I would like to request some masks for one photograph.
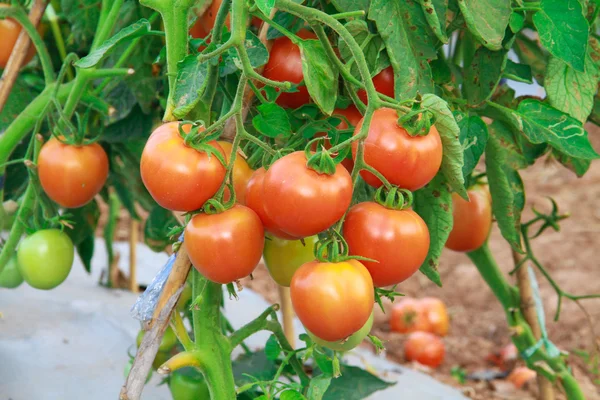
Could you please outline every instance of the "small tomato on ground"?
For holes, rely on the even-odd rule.
[[[526,367],[516,367],[510,374],[507,379],[518,389],[520,389],[527,383],[532,380],[536,378],[536,372]]]
[[[410,334],[404,344],[405,358],[409,361],[414,361],[432,368],[437,368],[442,364],[445,354],[445,347],[443,341],[436,335],[426,332],[415,332]]]

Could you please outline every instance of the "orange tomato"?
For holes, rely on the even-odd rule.
[[[236,195],[236,201],[241,204],[245,204],[246,190],[248,182],[254,171],[251,169],[241,151],[238,152],[232,171],[232,179]],[[221,141],[216,142],[221,146],[225,154],[227,162],[229,162],[229,158],[232,150],[232,146],[231,142]],[[229,188],[225,188],[224,201],[228,201],[230,197]]]
[[[40,182],[45,192],[53,201],[66,208],[78,208],[90,202],[100,191],[107,180],[109,169],[108,158],[103,148],[97,143],[78,146],[64,144],[57,139],[53,137],[44,144],[40,152],[38,160],[38,171]]]
[[[492,222],[492,212],[489,194],[487,187],[481,186],[477,186],[468,191],[470,201],[463,200],[457,193],[452,193],[453,207],[453,217],[454,221],[452,230],[445,245],[448,248],[455,251],[467,252],[475,250],[482,246],[486,241],[490,233]]]
[[[420,300],[421,305],[426,318],[430,326],[429,332],[441,336],[446,336],[449,329],[449,316],[444,302],[437,298],[429,297],[425,297]]]
[[[335,263],[315,261],[302,265],[294,274],[290,287],[291,299],[296,314],[307,330],[320,339],[330,342],[339,341],[347,338],[362,328],[368,320],[372,313],[374,301],[374,293],[372,281],[367,269],[358,261],[352,260]]]
[[[19,23],[15,20],[11,18],[0,19],[0,37],[2,41],[0,47],[0,68],[5,69],[19,35],[22,29]],[[23,64],[29,63],[35,54],[35,47],[31,44]],[[0,7],[9,7],[9,5],[2,3]],[[38,29],[39,32],[42,29]]]
[[[404,345],[405,358],[409,361],[414,361],[432,368],[437,368],[442,364],[445,354],[445,347],[443,341],[436,335],[426,332],[415,332],[410,334]]]
[[[510,374],[507,379],[518,389],[522,388],[526,383],[536,378],[536,372],[526,367],[516,367]]]
[[[410,333],[420,331],[429,332],[431,328],[428,320],[426,317],[423,306],[419,300],[411,298],[403,298],[393,304],[390,322],[390,327],[392,331],[400,333]]]

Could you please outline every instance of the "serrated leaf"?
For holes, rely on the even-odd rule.
[[[596,92],[598,83],[593,60],[586,56],[585,71],[581,72],[570,67],[559,58],[553,57],[549,60],[544,84],[548,100],[553,107],[570,115],[582,123],[586,121],[593,108],[594,96]]]
[[[103,59],[117,46],[127,40],[131,40],[135,38],[140,37],[148,33],[152,29],[150,24],[147,19],[142,19],[123,29],[107,40],[86,56],[74,63],[76,67],[84,69],[95,67]]]
[[[530,39],[521,33],[516,36],[514,48],[513,49],[517,55],[521,63],[528,64],[531,68],[535,79],[541,84],[543,84],[547,61],[547,56],[540,48],[536,42]]]
[[[247,31],[244,46],[247,52],[251,64],[253,68],[258,68],[266,64],[269,58],[269,53],[265,46],[255,34],[250,31]],[[223,60],[219,67],[219,72],[221,77],[231,74],[236,72],[241,64],[237,52],[235,48],[230,48],[223,56]],[[262,0],[265,1],[272,1],[270,0]]]
[[[421,272],[437,285],[441,287],[442,283],[438,270],[440,256],[451,230],[453,225],[452,208],[452,197],[444,177],[441,173],[438,173],[430,183],[423,188],[414,192],[413,210],[422,217],[428,227],[430,239],[430,247],[426,258],[423,264],[420,268]]]
[[[198,63],[196,55],[188,55],[183,60],[178,63],[178,68],[175,86],[175,93],[174,97],[176,102],[173,114],[178,118],[182,119],[194,108],[199,101],[207,85],[208,63]]]
[[[323,374],[318,376],[311,379],[308,390],[307,394],[308,400],[322,400],[325,393],[330,385],[332,379],[331,375],[325,375]]]
[[[337,10],[341,12],[345,12],[363,10],[367,10],[369,6],[370,0],[331,0],[332,4],[336,7]]]
[[[386,45],[387,53],[394,71],[395,97],[400,100],[414,97],[418,93],[433,93],[433,84],[431,70],[428,61],[437,57],[436,51],[437,39],[429,27],[420,5],[416,2],[380,0],[372,0],[367,18],[375,22],[378,30]]]
[[[291,136],[291,125],[286,111],[281,107],[274,103],[264,103],[257,107],[258,114],[252,120],[252,124],[256,130],[266,136],[274,138],[281,136],[285,138]]]
[[[491,50],[496,51],[502,49],[502,43],[509,20],[511,12],[510,0],[459,0],[458,3],[467,25],[471,33],[486,47]]]
[[[446,14],[448,6],[448,0],[420,0],[424,15],[430,27],[438,39],[443,43],[448,43],[448,38],[446,32]]]
[[[464,162],[463,150],[459,140],[460,130],[448,105],[444,100],[432,94],[427,94],[422,97],[421,108],[430,110],[435,115],[435,127],[439,132],[443,146],[443,154],[441,170],[452,189],[465,199],[469,198],[464,184],[464,177],[462,173]]]
[[[507,60],[507,51],[492,51],[484,47],[480,47],[475,53],[469,66],[464,70],[463,79],[463,87],[467,100],[470,105],[478,105],[490,98],[497,86],[502,76]]]
[[[341,365],[341,376],[332,380],[323,398],[325,400],[360,400],[369,398],[371,394],[389,387],[395,385],[395,383],[385,381],[365,370],[355,366]]]
[[[460,111],[455,111],[454,116],[460,130],[459,139],[464,151],[464,155],[463,176],[466,177],[471,174],[478,163],[481,156],[484,152],[489,135],[487,125],[479,116],[475,115],[468,116]]]
[[[363,51],[364,56],[372,76],[374,76],[382,70],[390,65],[389,58],[385,50],[385,45],[381,36],[377,33],[372,33],[369,29],[367,21],[355,19],[345,24],[345,28],[350,32]],[[350,71],[353,76],[359,78],[360,74],[351,52],[344,39],[340,38],[338,41],[338,48],[341,56],[344,61],[351,64]]]
[[[65,17],[69,24],[70,29],[70,33],[66,41],[70,51],[87,51],[93,41],[100,15],[101,5],[101,0],[61,0],[62,15]]]
[[[492,209],[503,237],[510,243],[513,248],[522,251],[520,228],[521,215],[525,202],[525,197],[523,183],[517,170],[510,165],[509,159],[516,156],[510,154],[511,148],[506,146],[507,142],[496,139],[495,135],[491,135],[486,148],[486,169],[488,182],[492,199]],[[496,126],[502,123],[495,121],[490,127],[493,132]]]
[[[525,64],[516,63],[508,58],[504,71],[503,75],[505,78],[520,82],[532,84],[533,83],[532,76],[532,71],[530,65]]]
[[[279,400],[306,400],[306,397],[305,397],[300,393],[294,390],[286,390],[280,394]]]
[[[540,5],[540,10],[533,15],[533,22],[538,31],[540,40],[544,47],[554,56],[561,59],[577,71],[583,71],[589,34],[589,25],[583,13],[581,2],[578,0],[541,0]]]
[[[281,346],[279,344],[275,335],[271,335],[267,341],[264,350],[268,360],[276,360],[279,356],[282,350]]]
[[[154,252],[162,252],[171,242],[168,236],[171,228],[180,225],[172,213],[172,212],[157,205],[150,212],[144,224],[144,241]]]
[[[339,72],[336,66],[331,63],[323,46],[320,40],[301,40],[299,45],[301,54],[303,75],[305,84],[312,99],[326,115],[331,115],[335,107],[338,93],[338,80]]]
[[[275,4],[275,0],[255,0],[256,5],[265,15],[269,16]]]

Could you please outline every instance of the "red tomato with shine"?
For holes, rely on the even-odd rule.
[[[429,249],[430,239],[427,226],[421,217],[412,210],[397,210],[389,209],[375,202],[364,202],[356,205],[351,208],[346,218],[343,229],[343,234],[348,244],[351,255],[356,255],[373,259],[379,262],[362,261],[369,271],[373,279],[375,286],[382,287],[398,284],[413,275],[421,266],[425,260]]]
[[[243,278],[251,274],[261,259],[264,243],[264,229],[258,216],[250,208],[240,205],[236,205],[226,211],[216,214],[196,214],[186,226],[184,236],[184,244],[193,265],[204,277],[216,283],[227,284]]]
[[[300,48],[296,45],[288,38],[284,36],[274,40],[270,53],[269,60],[264,69],[263,76],[269,79],[281,82],[288,81],[298,85],[304,78],[302,68],[302,62]],[[282,107],[297,108],[307,103],[311,100],[306,86],[299,86],[297,92],[285,92],[280,94],[275,102]],[[305,30],[301,30],[296,34],[303,39],[316,39],[316,34]]]
[[[410,334],[404,345],[405,358],[409,361],[414,361],[432,368],[437,368],[442,364],[445,354],[445,347],[443,341],[436,335],[426,332],[415,332]]]
[[[389,97],[394,98],[395,97],[394,88],[394,75],[393,68],[390,66],[381,71],[372,79],[375,87],[376,91]],[[361,101],[366,104],[368,103],[367,94],[365,90],[361,89],[356,93]]]
[[[457,193],[452,193],[453,207],[453,226],[445,246],[453,251],[467,252],[475,250],[482,246],[486,241],[490,233],[492,222],[492,212],[489,192],[486,186],[477,186],[468,191],[470,201],[463,200]]]
[[[263,189],[264,185],[264,178],[267,171],[262,167],[254,172],[248,182],[246,190],[246,206],[252,209],[259,217],[264,227],[264,229],[273,235],[285,240],[294,240],[298,238],[288,234],[281,230],[267,213],[264,204],[264,193]]]
[[[296,314],[307,330],[320,339],[331,342],[345,339],[361,329],[371,316],[374,302],[374,292],[371,278],[366,268],[358,261],[352,260],[335,263],[321,262],[315,260],[301,266],[295,273],[292,279],[290,290],[292,303]]]
[[[100,191],[107,180],[109,169],[108,158],[103,148],[97,143],[86,145],[67,145],[53,137],[44,144],[40,152],[38,160],[38,172],[41,184],[45,192],[53,201],[66,208],[78,208],[90,202]]]
[[[304,151],[297,151],[281,158],[272,165],[265,175],[263,200],[266,213],[281,230],[288,234],[298,238],[314,235],[330,227],[341,218],[351,203],[352,193],[352,182],[350,174],[341,165],[337,165],[334,175],[321,174],[307,167],[307,160]]]
[[[395,110],[388,108],[382,108],[375,111],[364,146],[364,158],[367,164],[379,171],[389,182],[402,188],[414,191],[424,186],[431,181],[438,171],[442,160],[442,143],[437,129],[433,125],[426,136],[410,136],[406,130],[398,125],[398,116]],[[361,175],[368,184],[375,187],[381,186],[382,182],[368,171],[361,171]],[[359,142],[355,141],[352,148],[353,155],[355,159]],[[363,119],[355,129],[355,135],[359,133],[362,126]]]
[[[142,154],[140,167],[141,175],[144,184],[154,199],[164,208],[175,211],[189,212],[200,208],[216,193],[225,177],[226,170],[217,157],[194,149],[185,145],[184,140],[180,135],[178,130],[179,122],[168,122],[155,129],[148,140]],[[208,143],[226,157],[221,147],[215,142]],[[183,129],[186,133],[191,129],[191,125],[184,125]]]

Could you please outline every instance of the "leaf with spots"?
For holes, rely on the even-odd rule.
[[[463,79],[463,90],[469,104],[472,105],[478,105],[490,98],[497,86],[501,78],[507,62],[507,51],[492,51],[484,47],[480,47],[475,53],[469,66],[464,70]]]
[[[172,98],[176,99],[175,109],[173,113],[177,118],[182,119],[194,108],[199,101],[207,85],[208,63],[198,63],[196,55],[188,55],[181,61],[178,64],[177,76],[175,86],[175,94]]]
[[[420,0],[421,5],[426,19],[437,38],[443,43],[448,43],[448,37],[446,33],[446,14],[448,6],[448,0]]]
[[[468,28],[473,35],[486,47],[491,50],[496,51],[502,49],[502,43],[511,13],[511,0],[458,0],[459,6]]]
[[[487,126],[480,116],[474,115],[469,116],[460,111],[455,111],[454,116],[460,129],[460,142],[463,148],[464,154],[463,176],[467,177],[472,173],[485,149],[489,134]]]
[[[530,39],[521,33],[519,33],[516,38],[513,48],[521,63],[525,64],[530,66],[536,80],[541,84],[543,84],[546,71],[547,59],[547,54],[543,52],[536,42]]]

